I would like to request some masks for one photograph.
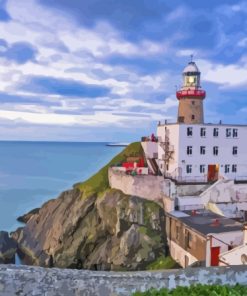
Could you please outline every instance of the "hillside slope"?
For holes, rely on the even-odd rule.
[[[30,215],[25,227],[19,229],[13,234],[13,238],[18,242],[18,249],[25,263],[43,266],[55,266],[59,267],[113,270],[133,270],[144,269],[151,263],[164,254],[166,249],[166,244],[163,209],[156,203],[137,197],[125,195],[120,191],[109,188],[107,172],[110,165],[124,161],[129,156],[135,156],[143,153],[140,143],[134,143],[129,146],[96,174],[85,182],[75,185],[73,189],[63,193],[57,198],[46,203],[37,211]]]

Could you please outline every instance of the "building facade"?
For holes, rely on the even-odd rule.
[[[142,143],[146,155],[150,158],[150,151],[152,151],[152,161],[148,162],[150,169],[154,171],[153,167],[157,164],[158,168],[157,172],[168,178],[183,182],[214,182],[221,178],[237,180],[247,180],[247,156],[246,149],[247,125],[236,125],[217,123],[219,124],[204,123],[203,104],[206,93],[200,86],[200,72],[196,64],[191,61],[185,68],[183,72],[183,87],[175,93],[179,101],[177,123],[159,123],[157,129],[157,142]]]

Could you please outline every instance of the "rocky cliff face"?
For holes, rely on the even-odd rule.
[[[26,222],[26,226],[17,230],[11,235],[18,243],[18,251],[23,260],[27,264],[73,268],[82,268],[98,270],[133,270],[144,269],[162,255],[164,257],[166,250],[166,243],[164,221],[164,213],[162,207],[154,202],[137,197],[124,194],[120,191],[109,188],[108,169],[111,165],[123,162],[129,157],[143,156],[143,151],[140,143],[133,143],[125,149],[95,175],[83,183],[76,184],[73,189],[65,192],[58,198],[47,202],[39,209],[34,210],[19,219]]]
[[[11,238],[9,236],[8,232],[2,231],[0,231],[0,264],[6,264],[15,263],[15,255],[17,247],[16,242]]]
[[[65,192],[58,198],[47,203],[36,213],[29,218],[25,227],[16,231],[13,236],[17,241],[23,258],[26,263],[43,266],[50,266],[93,269],[98,270],[133,270],[144,269],[150,263],[165,252],[166,240],[165,242],[164,216],[162,208],[153,202],[136,197],[124,195],[121,191],[109,189],[99,196],[93,194],[87,198],[83,197],[83,192],[77,189]]]

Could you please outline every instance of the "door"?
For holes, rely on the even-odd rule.
[[[189,263],[189,259],[187,255],[185,255],[185,268],[188,267]]]
[[[208,182],[212,182],[218,180],[219,165],[215,164],[213,165],[208,165]]]
[[[211,247],[211,266],[217,266],[219,265],[219,261],[220,247]]]

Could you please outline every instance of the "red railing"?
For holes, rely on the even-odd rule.
[[[206,94],[206,91],[202,90],[179,90],[181,91],[177,91],[176,94],[177,98],[180,99],[184,97],[193,97],[197,98],[195,97],[205,98]]]

